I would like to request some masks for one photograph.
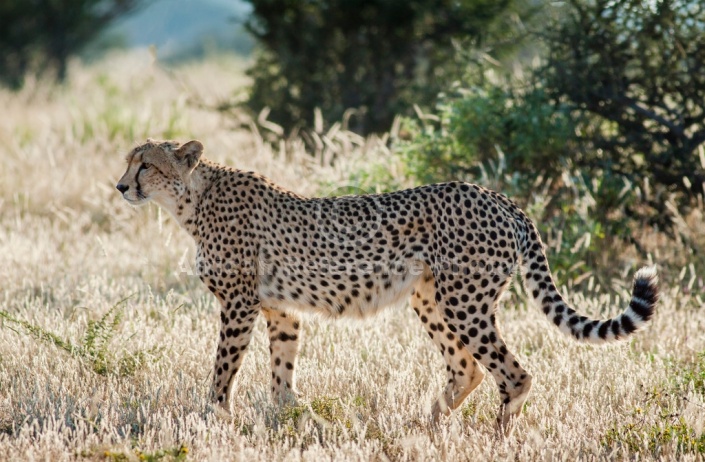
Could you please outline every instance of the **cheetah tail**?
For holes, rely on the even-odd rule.
[[[654,309],[659,297],[658,290],[658,275],[655,267],[645,267],[638,270],[633,278],[632,295],[629,305],[623,313],[611,319],[605,320],[592,320],[575,312],[565,301],[556,288],[551,276],[540,239],[532,226],[534,232],[530,232],[532,239],[526,245],[523,253],[522,272],[525,287],[549,319],[565,333],[582,342],[596,344],[612,342],[624,339],[645,326],[654,314]]]

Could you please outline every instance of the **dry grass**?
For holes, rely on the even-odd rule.
[[[268,346],[261,320],[238,378],[233,420],[217,418],[207,398],[218,323],[218,306],[190,271],[193,250],[191,241],[157,206],[131,209],[112,188],[123,171],[123,154],[146,136],[202,139],[214,160],[258,171],[299,192],[313,194],[345,181],[351,169],[385,161],[386,148],[379,142],[338,134],[333,140],[340,149],[335,167],[327,161],[334,151],[323,149],[317,158],[310,158],[294,143],[273,150],[252,133],[233,129],[231,120],[186,104],[185,89],[152,65],[148,56],[115,56],[91,69],[75,68],[73,84],[58,90],[38,84],[18,94],[0,92],[5,117],[0,119],[0,303],[5,314],[0,326],[0,458],[56,460],[555,460],[637,459],[701,460],[705,452],[705,359],[697,354],[705,350],[702,277],[685,267],[682,275],[663,282],[663,298],[652,326],[629,343],[603,348],[581,346],[564,337],[533,307],[528,307],[517,294],[506,300],[499,316],[506,340],[535,379],[525,413],[512,437],[497,440],[491,428],[499,399],[492,378],[488,378],[461,409],[435,427],[428,424],[429,409],[444,382],[443,361],[408,306],[385,312],[381,318],[360,323],[332,324],[313,319],[305,324],[298,378],[304,396],[299,407],[277,409],[268,399]],[[239,62],[222,61],[178,70],[191,87],[201,86],[200,98],[213,103],[241,86]],[[615,280],[608,296],[599,294],[607,288],[572,294],[570,299],[584,314],[610,316],[623,308],[628,284]],[[665,256],[680,243],[654,242]],[[702,231],[705,220],[683,224]]]

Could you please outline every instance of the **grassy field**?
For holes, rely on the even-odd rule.
[[[330,192],[331,185],[346,186],[351,171],[386,162],[389,153],[383,141],[330,133],[338,152],[325,148],[315,157],[307,156],[296,141],[271,147],[258,133],[237,127],[233,118],[200,108],[193,101],[213,105],[243,85],[242,62],[223,60],[179,68],[174,75],[163,72],[147,54],[112,57],[90,68],[74,68],[72,82],[62,89],[32,83],[18,94],[0,91],[0,125],[0,460],[526,460],[702,460],[705,455],[705,325],[703,276],[687,260],[675,268],[666,259],[683,254],[682,241],[653,236],[651,259],[667,268],[662,279],[662,298],[652,325],[629,342],[609,347],[585,347],[565,338],[518,290],[505,300],[498,315],[508,346],[535,378],[523,417],[511,438],[497,439],[492,428],[499,397],[490,376],[457,412],[434,427],[429,421],[430,406],[446,381],[442,359],[408,305],[386,311],[379,319],[335,325],[315,318],[306,320],[298,371],[301,405],[281,409],[270,402],[268,345],[261,319],[238,377],[232,420],[218,417],[207,399],[220,309],[192,272],[193,243],[156,205],[132,209],[113,188],[124,169],[124,154],[145,137],[203,140],[209,158],[241,168],[255,170],[304,195]],[[624,309],[633,270],[647,260],[623,264],[622,276],[606,288],[593,283],[567,297],[585,315],[608,318]],[[701,236],[705,221],[700,212],[681,222],[681,231]]]

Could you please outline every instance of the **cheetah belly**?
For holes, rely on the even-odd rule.
[[[423,271],[414,271],[413,268],[423,268],[422,262],[412,262],[411,268],[404,271],[335,273],[324,271],[309,272],[303,275],[288,271],[280,267],[278,274],[294,274],[294,277],[260,277],[259,294],[263,306],[281,309],[292,309],[298,311],[318,314],[335,318],[363,318],[372,316],[385,308],[405,302],[411,294],[413,288],[421,277]]]

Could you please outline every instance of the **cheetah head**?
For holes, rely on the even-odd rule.
[[[181,145],[178,141],[157,141],[148,139],[145,143],[133,149],[126,158],[128,164],[126,172],[115,187],[122,193],[124,199],[132,205],[141,205],[152,200],[163,206],[168,206],[177,202],[179,197],[186,189],[192,172],[198,164],[203,151],[203,144],[194,140]]]

